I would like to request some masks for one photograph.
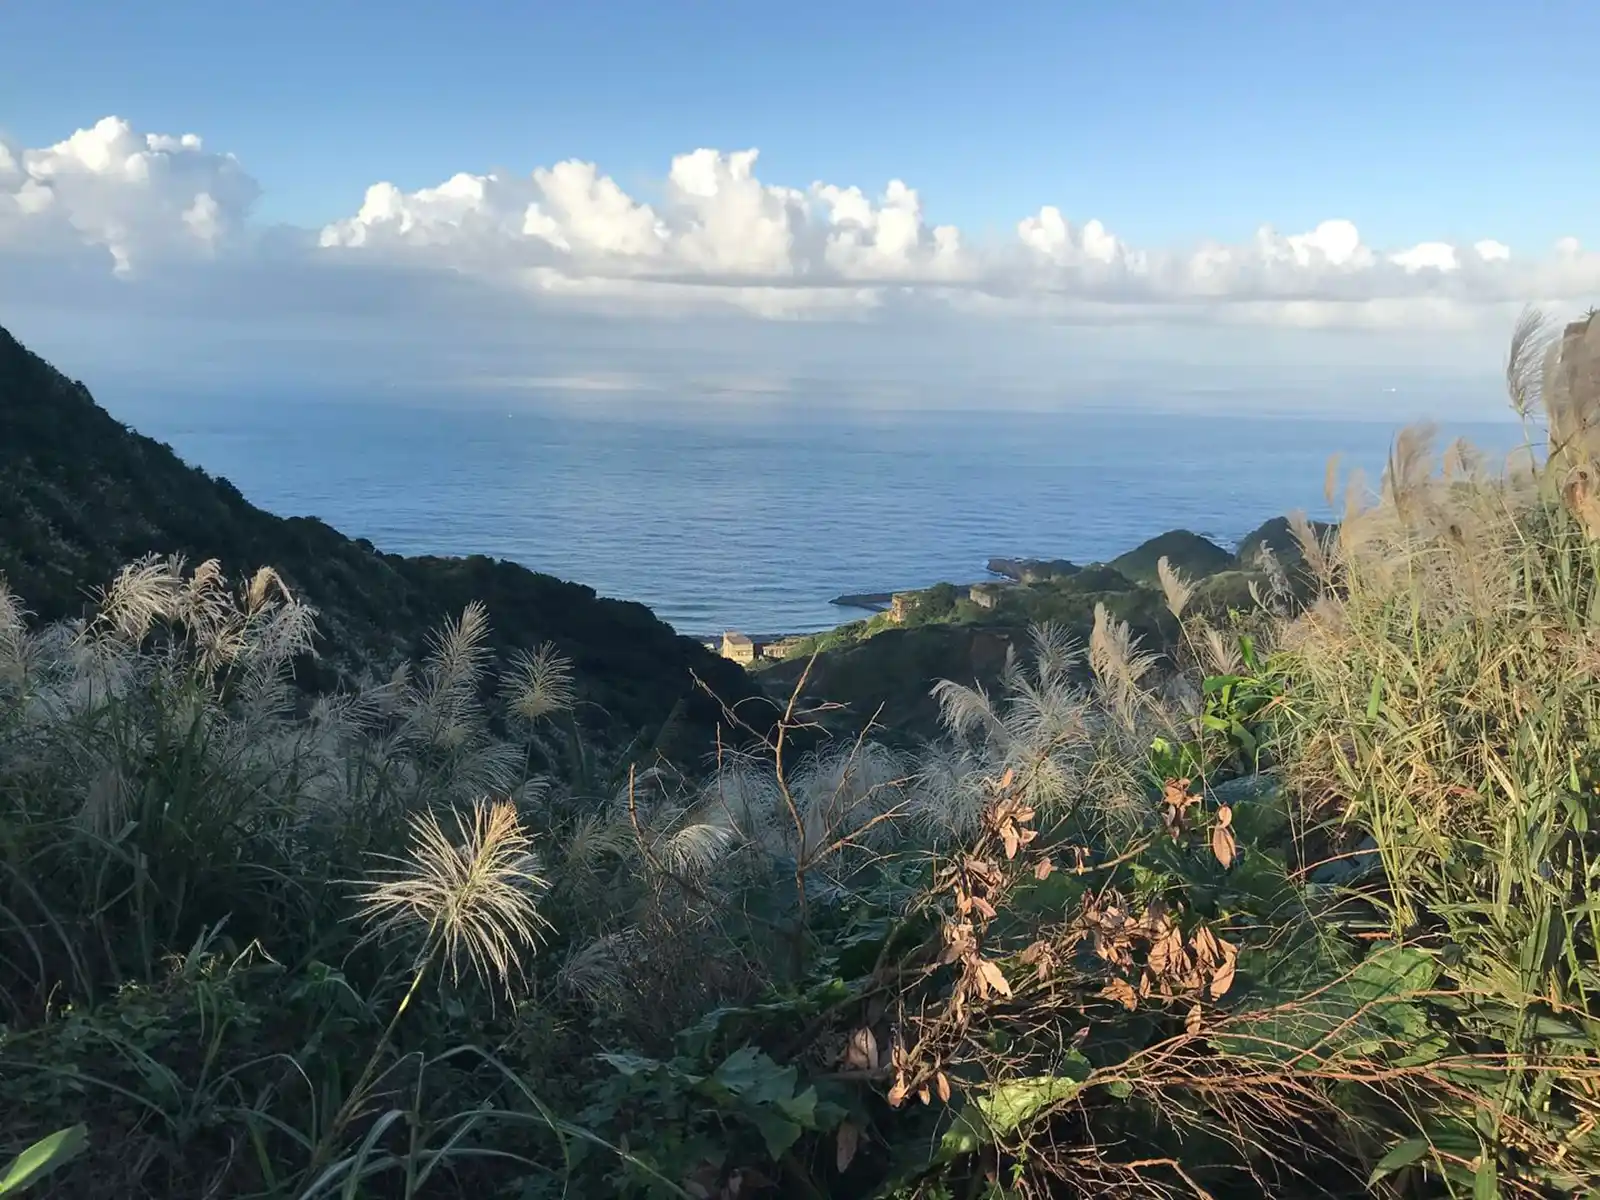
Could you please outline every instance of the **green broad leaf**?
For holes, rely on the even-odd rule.
[[[701,1016],[696,1022],[682,1030],[675,1036],[680,1051],[691,1056],[698,1056],[706,1053],[722,1030],[723,1023],[735,1017],[749,1015],[753,1010],[749,1008],[726,1006],[712,1009]]]
[[[1447,1065],[1439,1068],[1439,1077],[1460,1088],[1487,1092],[1491,1092],[1504,1087],[1505,1078],[1504,1073],[1490,1068],[1467,1065]]]
[[[835,1129],[839,1124],[852,1115],[852,1110],[846,1106],[826,1100],[818,1099],[811,1117],[812,1123],[810,1127],[823,1132]]]
[[[765,1068],[769,1061],[757,1048],[747,1045],[731,1053],[712,1073],[711,1079],[736,1095],[750,1091],[766,1078],[769,1073]]]
[[[817,1095],[814,1088],[808,1087],[801,1092],[788,1098],[777,1098],[774,1103],[775,1107],[790,1119],[797,1122],[804,1128],[815,1128],[817,1113]]]
[[[1372,1186],[1390,1175],[1417,1162],[1429,1152],[1429,1144],[1426,1138],[1414,1137],[1405,1140],[1393,1147],[1379,1160],[1369,1178],[1368,1187]]]
[[[1424,1061],[1445,1049],[1445,1043],[1433,1037],[1426,1014],[1409,998],[1433,985],[1438,969],[1433,957],[1405,946],[1391,946],[1372,952],[1348,974],[1319,988],[1309,979],[1298,1002],[1289,997],[1261,1015],[1236,1021],[1227,1032],[1211,1040],[1220,1052],[1291,1063],[1308,1051],[1324,1061],[1333,1056],[1387,1054],[1393,1060]]]
[[[762,1106],[751,1111],[750,1118],[762,1135],[769,1157],[776,1163],[791,1148],[801,1135],[802,1126],[786,1117],[774,1108]]]
[[[658,1060],[638,1055],[612,1053],[602,1053],[596,1056],[626,1077],[631,1077],[653,1073],[664,1065]]]
[[[1063,1073],[1020,1078],[1004,1082],[973,1098],[958,1112],[951,1126],[941,1139],[936,1161],[945,1162],[1011,1135],[1054,1105],[1073,1099],[1081,1092],[1092,1071],[1092,1066],[1081,1053],[1073,1051],[1063,1063]]]
[[[1498,1200],[1500,1193],[1498,1182],[1498,1170],[1495,1158],[1490,1153],[1484,1153],[1474,1175],[1473,1186],[1473,1200]]]
[[[1006,1136],[1024,1125],[1052,1105],[1072,1099],[1083,1089],[1085,1079],[1066,1076],[1040,1076],[1011,1081],[997,1086],[988,1095],[975,1100],[975,1107],[982,1114],[994,1138]]]
[[[941,1165],[965,1155],[977,1152],[988,1140],[988,1134],[979,1115],[971,1105],[967,1105],[957,1112],[951,1126],[942,1136],[937,1150],[933,1158],[933,1165]]]
[[[746,1046],[734,1052],[713,1072],[708,1081],[751,1104],[774,1104],[795,1098],[796,1069],[792,1066],[780,1067],[766,1054],[753,1046]]]
[[[0,1176],[0,1196],[8,1196],[19,1193],[44,1176],[85,1152],[88,1145],[87,1125],[81,1123],[47,1136],[28,1147],[9,1164]]]

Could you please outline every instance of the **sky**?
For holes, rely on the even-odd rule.
[[[0,0],[0,324],[116,377],[141,373],[207,385],[264,372],[350,379],[626,387],[718,367],[769,390],[806,373],[931,380],[1199,379],[1225,388],[1230,371],[1492,373],[1522,303],[1573,312],[1600,297],[1599,10],[1592,3],[1380,2],[1045,3],[548,3],[310,0]]]

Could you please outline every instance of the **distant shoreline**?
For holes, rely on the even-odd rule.
[[[963,593],[980,586],[1002,586],[1025,584],[1036,575],[1074,574],[1085,568],[1067,559],[992,557],[985,562],[986,577],[978,581],[951,585]],[[876,615],[890,610],[895,595],[927,591],[926,587],[840,594],[827,602],[841,609]],[[738,631],[756,645],[759,658],[762,646],[820,636],[864,619],[856,616],[820,629],[772,634],[756,634]],[[724,643],[722,634],[688,634],[719,654]],[[1219,539],[1201,534],[1196,535],[1222,550],[1236,552],[1241,539]],[[1146,546],[1157,539],[1152,538],[1141,544]]]
[[[838,608],[873,614],[885,612],[890,608],[896,594],[923,591],[927,588],[902,588],[897,590],[843,594],[827,601]],[[829,626],[798,632],[787,632],[770,634],[741,632],[758,646],[799,639],[819,636],[853,623],[862,618],[847,618]],[[986,580],[952,585],[963,592],[981,583],[992,583],[999,579],[1020,580],[1020,574],[1014,574],[1008,569],[996,569],[998,564],[1030,564],[1046,560],[990,559]],[[718,652],[723,644],[723,635],[697,633],[686,635]]]

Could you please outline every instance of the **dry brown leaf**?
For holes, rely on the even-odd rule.
[[[861,1027],[851,1033],[844,1058],[845,1069],[856,1070],[871,1070],[876,1068],[879,1056],[878,1048],[875,1036],[870,1028]]]
[[[999,782],[998,786],[1000,790],[1006,790],[1011,786],[1015,779],[1015,771],[1011,768],[1007,768]]]
[[[1002,827],[1000,831],[1005,850],[1007,860],[1014,858],[1020,846],[1020,839],[1017,830],[1014,825],[1008,823]]]
[[[1000,868],[992,861],[984,859],[967,858],[964,864],[966,871],[979,882],[991,888],[998,884],[1001,878]]]
[[[1138,998],[1132,986],[1124,978],[1116,977],[1109,981],[1101,993],[1102,997],[1119,1002],[1130,1011],[1136,1008]]]
[[[948,964],[962,957],[971,943],[972,925],[966,921],[952,925],[947,925],[943,931],[946,944],[938,960],[942,964]]]
[[[922,1105],[926,1106],[930,1104],[932,1096],[929,1086],[925,1084],[918,1089],[917,1095],[919,1100]]]
[[[1232,865],[1237,855],[1237,842],[1227,826],[1220,822],[1213,825],[1211,833],[1211,849],[1219,864],[1226,870]]]
[[[1001,970],[997,964],[989,960],[979,959],[976,965],[985,983],[997,993],[1003,997],[1010,998],[1013,994],[1010,986]]]
[[[1172,919],[1168,905],[1165,901],[1158,897],[1150,902],[1146,909],[1142,922],[1154,934],[1163,934],[1172,926]]]
[[[855,1157],[860,1142],[860,1128],[847,1119],[838,1126],[836,1137],[836,1160],[837,1170],[841,1173],[846,1171]]]
[[[1217,823],[1226,828],[1231,828],[1232,811],[1229,805],[1223,804],[1218,807],[1216,817]]]
[[[1191,938],[1191,944],[1199,965],[1206,968],[1216,965],[1221,959],[1221,951],[1216,937],[1208,927],[1202,926],[1195,930]]]
[[[1036,979],[1041,982],[1047,978],[1055,965],[1054,947],[1048,941],[1035,941],[1018,956],[1024,964],[1034,966]]]
[[[1041,881],[1046,880],[1055,869],[1054,865],[1050,858],[1046,857],[1041,859],[1034,869],[1034,875],[1035,879]]]
[[[1188,1012],[1185,1023],[1186,1031],[1191,1035],[1198,1033],[1201,1027],[1203,1014],[1200,1003],[1194,1003]]]
[[[1224,995],[1231,987],[1235,977],[1235,964],[1231,961],[1227,961],[1220,966],[1212,976],[1209,989],[1212,998],[1217,999]]]
[[[888,1105],[892,1108],[898,1108],[904,1101],[909,1092],[907,1081],[903,1075],[898,1074],[886,1097]]]
[[[935,1083],[937,1093],[942,1103],[949,1103],[951,1096],[951,1087],[947,1076],[941,1071],[936,1074]]]
[[[974,895],[971,899],[971,904],[985,919],[992,920],[997,916],[997,910],[986,899]]]
[[[1153,943],[1150,950],[1148,960],[1149,969],[1157,976],[1166,976],[1176,972],[1184,961],[1184,945],[1181,933],[1177,929],[1173,929]]]
[[[1219,947],[1222,953],[1222,962],[1213,974],[1210,984],[1210,993],[1213,999],[1220,998],[1230,989],[1235,977],[1238,952],[1236,947],[1224,941],[1219,941]]]

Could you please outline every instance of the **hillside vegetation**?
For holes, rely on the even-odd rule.
[[[1226,625],[1234,615],[1275,599],[1303,603],[1316,589],[1288,520],[1280,516],[1249,534],[1234,554],[1195,533],[1179,529],[1156,536],[1111,562],[1080,566],[1064,560],[991,560],[991,569],[1003,569],[1015,582],[986,585],[991,604],[979,604],[968,589],[945,583],[906,594],[911,602],[902,620],[886,611],[800,640],[780,663],[758,663],[757,677],[770,699],[783,701],[804,677],[803,696],[810,704],[831,703],[826,723],[837,731],[873,721],[881,738],[911,744],[939,733],[938,714],[930,690],[941,678],[992,689],[1000,685],[1007,649],[1025,650],[1029,629],[1048,624],[1081,641],[1091,634],[1099,607],[1128,626],[1146,649],[1166,654],[1181,644],[1184,636],[1165,599],[1162,572],[1175,572],[1190,583],[1187,612]],[[1326,539],[1335,529],[1331,524],[1311,522],[1317,537]]]
[[[252,505],[231,484],[184,463],[166,446],[127,429],[96,405],[84,386],[67,379],[0,329],[0,572],[41,621],[81,616],[94,588],[103,587],[123,565],[149,554],[180,554],[193,564],[215,558],[231,574],[271,564],[298,596],[318,610],[317,663],[305,656],[294,665],[302,682],[317,690],[383,677],[422,651],[427,632],[474,600],[486,604],[495,617],[492,646],[501,655],[553,641],[581,672],[579,719],[615,740],[660,727],[677,704],[683,703],[680,751],[697,755],[710,745],[718,711],[694,681],[696,675],[730,703],[755,695],[742,673],[691,638],[679,637],[642,605],[597,597],[591,589],[489,558],[408,558],[382,553],[311,518],[279,518]]]
[[[1517,411],[1546,427],[1541,454],[1492,471],[1465,445],[1436,454],[1424,429],[1401,433],[1376,495],[1352,478],[1337,530],[1289,520],[1309,583],[1218,616],[1193,608],[1197,582],[1157,562],[1172,648],[1158,656],[1101,602],[1083,640],[1047,623],[1001,664],[999,687],[934,686],[940,736],[915,747],[841,736],[797,752],[794,740],[824,715],[796,699],[776,730],[698,772],[584,769],[583,730],[566,720],[582,672],[551,647],[498,664],[485,610],[470,604],[439,630],[415,670],[298,707],[288,671],[313,634],[311,614],[270,571],[231,584],[215,566],[146,559],[118,575],[86,621],[31,625],[11,592],[0,605],[0,1112],[0,1157],[36,1147],[17,1174],[60,1196],[885,1197],[1560,1197],[1600,1190],[1600,737],[1600,431],[1600,321],[1554,340],[1530,319],[1515,334],[1507,380]]]

